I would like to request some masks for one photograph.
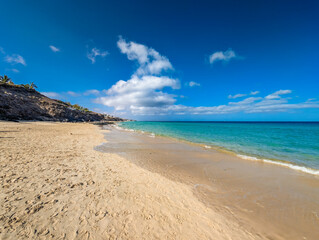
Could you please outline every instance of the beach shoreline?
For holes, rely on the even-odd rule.
[[[206,143],[202,143],[185,139],[186,138],[180,138],[167,135],[160,134],[156,134],[152,132],[143,130],[130,128],[127,126],[114,122],[114,127],[120,129],[127,131],[132,131],[145,134],[149,134],[152,137],[162,137],[179,141],[185,143],[199,146],[208,149],[210,149],[235,156],[242,159],[252,161],[256,161],[264,163],[277,165],[277,166],[291,169],[292,170],[298,171],[316,176],[319,176],[319,169],[313,168],[303,165],[297,164],[293,162],[276,158],[266,158],[262,156],[252,155],[248,153],[244,152],[237,152],[231,149],[224,147],[212,144]],[[231,123],[242,123],[240,122],[228,122]],[[269,122],[272,123],[282,123],[280,122]],[[310,122],[317,124],[319,122]],[[270,123],[268,122],[259,122],[262,123]],[[300,123],[308,123],[306,122],[297,122]],[[243,123],[249,123],[248,121]],[[221,123],[226,123],[224,122],[218,122]]]
[[[109,132],[104,136],[111,141],[98,148],[102,151],[114,152],[128,159],[139,166],[160,174],[174,181],[178,181],[187,184],[192,187],[194,193],[202,202],[230,218],[236,218],[247,229],[267,237],[277,239],[316,239],[319,235],[317,228],[318,223],[319,199],[319,179],[314,175],[259,161],[247,161],[227,152],[213,149],[206,149],[200,145],[168,137],[151,135],[146,132],[125,131],[125,130],[107,126]]]
[[[191,187],[186,184],[174,181],[140,167],[115,153],[96,152],[95,148],[105,141],[102,130],[97,126],[85,123],[22,122],[18,123],[10,122],[0,122],[0,162],[1,166],[0,179],[1,191],[0,203],[2,207],[0,211],[0,239],[22,239],[26,238],[41,239],[186,239],[263,239],[263,236],[253,234],[249,229],[245,229],[239,222],[211,209],[197,199]],[[105,142],[111,142],[109,138]]]

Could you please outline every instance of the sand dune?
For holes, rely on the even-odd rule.
[[[102,132],[97,126],[83,123],[47,123],[43,122],[29,123],[0,122],[0,182],[1,186],[0,201],[0,239],[142,239],[255,239],[260,237],[252,235],[241,227],[236,221],[230,220],[208,208],[197,200],[189,186],[168,179],[160,175],[145,170],[114,154],[98,152],[93,148],[105,141]]]

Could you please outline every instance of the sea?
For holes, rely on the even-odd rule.
[[[208,149],[218,149],[228,151],[235,154],[239,157],[247,160],[256,161],[262,161],[266,163],[281,165],[292,169],[319,176],[319,122],[217,122],[199,121],[175,122],[132,121],[119,123],[119,127],[132,131],[137,131],[149,134],[151,136],[165,136],[199,144]]]

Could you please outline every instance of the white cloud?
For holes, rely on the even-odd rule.
[[[242,97],[247,96],[247,94],[237,94],[233,95],[228,95],[229,100],[230,99],[234,99]]]
[[[5,61],[14,65],[15,64],[21,64],[25,66],[26,66],[26,63],[24,59],[21,55],[15,54],[11,54],[13,55],[8,55],[5,57]]]
[[[136,109],[143,107],[162,108],[174,104],[176,100],[176,96],[162,91],[164,88],[179,89],[180,87],[180,83],[178,79],[171,78],[163,75],[164,70],[174,69],[166,57],[161,55],[155,50],[144,45],[133,42],[126,42],[124,39],[120,38],[117,44],[121,52],[127,55],[129,60],[136,60],[138,64],[138,68],[128,81],[120,80],[105,92],[107,96],[100,97],[95,100],[95,102],[103,104],[110,107],[113,107],[117,110],[128,110],[132,112]]]
[[[290,90],[281,90],[277,91],[265,97],[267,99],[276,99],[281,97],[280,95],[290,94],[292,91]]]
[[[197,115],[211,115],[230,114],[242,112],[245,113],[252,113],[285,112],[300,109],[315,108],[319,108],[319,102],[303,102],[299,103],[291,104],[286,100],[282,101],[265,100],[264,98],[251,98],[251,97],[236,103],[232,102],[224,105],[212,106],[205,107],[207,106],[194,107],[174,104],[163,107],[150,107],[146,106],[136,107],[131,110],[132,114],[137,115]]]
[[[88,90],[84,92],[85,97],[86,96],[91,95],[96,95],[96,96],[101,94],[101,92],[100,91],[95,89],[90,89],[92,90]]]
[[[209,56],[209,62],[212,64],[218,61],[220,61],[227,62],[234,58],[236,58],[238,57],[234,51],[230,49],[229,49],[225,51],[219,51],[214,53]]]
[[[20,71],[18,69],[12,68],[10,69],[6,69],[4,70],[8,71],[16,73],[19,73]]]
[[[59,98],[62,96],[58,93],[54,92],[42,92],[40,93],[50,98]]]
[[[199,85],[201,84],[193,81],[191,81],[187,84],[191,87],[197,86],[201,86]]]
[[[164,99],[171,99],[171,101],[167,101],[165,105],[157,104],[151,104],[147,105],[149,99],[145,98],[146,103],[137,105],[131,105],[129,109],[133,115],[185,115],[183,114],[192,115],[209,115],[230,114],[242,112],[243,113],[251,113],[286,112],[295,110],[300,109],[315,108],[319,108],[319,101],[314,102],[314,101],[309,102],[309,101],[297,103],[289,103],[289,98],[272,99],[268,99],[265,97],[249,97],[237,102],[230,102],[226,104],[222,105],[212,106],[202,106],[196,107],[181,105],[176,105],[174,96],[168,96]],[[125,106],[123,104],[123,108],[116,109],[118,110],[125,109]],[[121,101],[121,98],[116,100]]]
[[[185,114],[192,115],[203,115],[226,114],[236,113],[281,112],[309,108],[319,108],[319,101],[304,102],[296,103],[289,103],[290,98],[281,96],[285,94],[291,93],[291,90],[279,90],[265,97],[255,97],[260,91],[253,91],[248,94],[242,94],[230,95],[231,99],[248,96],[240,101],[233,101],[223,105],[211,106],[203,106],[195,107],[176,104],[177,98],[183,97],[168,92],[168,90],[180,89],[180,83],[178,79],[167,76],[165,76],[164,71],[174,69],[166,57],[162,56],[155,50],[144,45],[133,42],[127,42],[121,37],[117,44],[122,53],[126,54],[128,59],[138,63],[137,69],[127,81],[120,80],[107,90],[95,92],[104,95],[95,99],[95,102],[114,108],[116,112],[114,114],[153,115],[181,115]],[[161,64],[154,70],[151,66],[155,62],[164,60],[168,64]]]
[[[107,95],[106,97],[102,97],[97,100],[97,102],[109,106],[113,107],[117,110],[132,109],[136,107],[147,106],[164,106],[172,104],[176,101],[175,95],[165,93],[161,91],[164,87],[169,87],[173,89],[177,89],[180,87],[178,79],[174,79],[163,76],[153,76],[149,75],[140,77],[133,75],[131,79],[127,81],[120,80],[109,89],[106,91]]]
[[[131,79],[127,81],[120,80],[115,84],[108,90],[107,89],[107,94],[111,95],[112,94],[120,94],[141,91],[149,91],[160,90],[164,88],[165,87],[170,87],[174,89],[178,89],[180,87],[179,82],[178,80],[170,78],[163,76],[160,77],[156,76],[150,76],[150,75],[139,77],[135,75],[133,75]]]
[[[251,90],[250,95],[256,95],[260,93],[259,91],[252,91]]]
[[[250,104],[262,99],[261,97],[247,97],[249,98],[245,98],[245,99],[238,102],[230,102],[227,104],[232,105],[243,105]]]
[[[1,54],[5,54],[5,52],[3,48],[1,46],[0,48],[0,52]]]
[[[148,54],[149,56],[149,51],[147,46],[133,42],[131,42],[127,43],[121,36],[117,43],[117,45],[122,53],[127,55],[128,59],[131,60],[138,60],[138,61],[140,65],[144,64],[149,61]]]
[[[96,48],[92,48],[90,52],[87,53],[87,57],[90,61],[91,59],[91,61],[93,65],[96,61],[96,57],[101,57],[103,58],[109,54],[107,51],[101,50]]]
[[[81,95],[81,94],[71,91],[68,91],[67,94],[73,97],[77,97]]]
[[[244,97],[248,95],[255,95],[259,94],[259,91],[252,91],[248,94],[242,94],[228,95],[229,100],[230,99],[234,99]]]
[[[171,94],[165,93],[161,91],[138,91],[136,92],[130,92],[123,94],[119,94],[112,96],[103,97],[96,99],[95,103],[100,103],[105,105],[113,107],[117,110],[130,110],[132,111],[137,108],[144,107],[150,107],[154,108],[158,107],[162,108],[174,104],[176,100],[175,98],[176,96]]]
[[[118,40],[117,45],[122,53],[126,54],[129,60],[137,60],[139,67],[135,73],[138,75],[159,74],[163,71],[168,70],[173,68],[169,60],[165,56],[161,56],[157,51],[144,45],[133,42],[127,42],[122,38],[120,37],[119,42]]]
[[[50,45],[49,48],[54,52],[60,52],[60,49],[52,45]]]

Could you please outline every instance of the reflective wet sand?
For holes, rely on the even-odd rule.
[[[173,180],[189,184],[193,187],[195,195],[208,206],[221,213],[237,221],[258,236],[270,239],[319,239],[319,178],[315,176],[286,168],[265,163],[243,160],[230,154],[210,149],[206,149],[198,145],[183,142],[173,139],[162,137],[155,137],[145,134],[120,130],[110,126],[103,126],[109,130],[106,134],[107,143],[96,148],[101,151],[115,153],[142,167],[165,176]]]

